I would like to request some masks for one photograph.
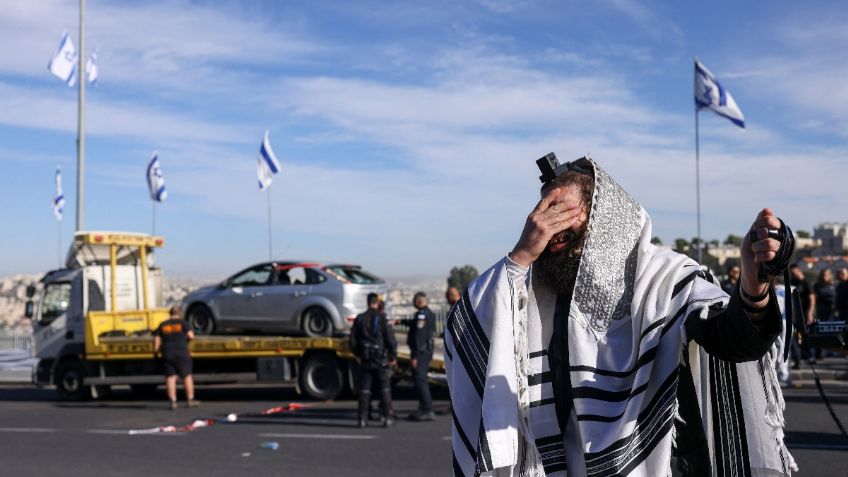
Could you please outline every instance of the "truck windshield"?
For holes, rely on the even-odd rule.
[[[54,283],[47,285],[45,290],[40,319],[41,322],[48,323],[65,313],[69,307],[71,291],[71,283]]]
[[[374,284],[383,283],[383,280],[357,267],[341,266],[330,266],[324,269],[351,283],[356,284]]]

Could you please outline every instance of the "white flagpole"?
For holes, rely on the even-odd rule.
[[[152,235],[155,236],[156,234],[156,201],[154,200],[151,202],[153,203],[152,210]]]
[[[272,215],[271,204],[270,187],[266,187],[267,201],[268,227],[268,243],[269,257],[269,261],[273,260],[272,235]]]
[[[84,135],[85,115],[84,111],[86,78],[85,61],[85,33],[84,22],[85,0],[80,0],[79,5],[79,47],[77,73],[78,88],[78,124],[77,147],[77,186],[76,209],[76,231],[81,231],[84,227],[84,162],[85,150]]]
[[[696,139],[695,143],[696,159],[696,174],[697,218],[697,245],[698,249],[697,258],[700,264],[702,261],[702,250],[701,227],[700,187],[699,172],[699,132],[698,109],[696,104],[695,111]]]

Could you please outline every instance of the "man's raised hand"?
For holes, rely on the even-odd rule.
[[[539,257],[554,236],[575,226],[579,223],[581,211],[578,195],[570,190],[564,190],[560,188],[554,188],[546,193],[528,216],[523,230],[518,242],[508,257],[518,264],[527,267]]]
[[[759,264],[770,261],[775,258],[777,252],[780,248],[781,244],[780,240],[769,237],[768,229],[780,229],[780,222],[770,209],[766,208],[759,213],[750,228],[744,237],[741,249],[742,266],[741,281],[740,285],[747,294],[757,296],[764,294],[770,284],[759,282],[758,277]],[[756,234],[757,240],[752,242],[751,231]]]

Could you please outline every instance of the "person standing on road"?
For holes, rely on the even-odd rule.
[[[836,296],[836,306],[838,315],[840,320],[848,321],[848,269],[842,267],[838,273],[839,284],[837,285]]]
[[[819,274],[818,280],[814,286],[816,321],[827,321],[832,320],[835,309],[836,301],[836,290],[833,281],[833,272],[828,268],[824,268]]]
[[[154,333],[154,358],[161,351],[163,365],[166,377],[166,388],[171,410],[175,410],[177,406],[176,380],[178,375],[182,380],[185,389],[188,408],[199,406],[199,401],[195,400],[194,386],[192,374],[192,362],[187,343],[195,338],[194,333],[185,320],[181,319],[181,309],[177,304],[169,309],[170,318],[160,324]]]
[[[804,273],[800,266],[796,262],[790,266],[790,282],[791,286],[798,290],[803,314],[807,326],[811,326],[814,322],[815,294]],[[796,358],[793,364],[793,369],[799,369],[804,353],[814,364],[816,359],[816,350],[805,341],[799,346],[794,338],[791,345],[791,349]]]
[[[394,333],[388,322],[384,313],[379,310],[380,301],[378,295],[371,292],[367,297],[368,310],[356,317],[350,336],[350,348],[358,359],[360,366],[358,385],[359,404],[358,411],[358,426],[363,429],[366,425],[373,383],[377,383],[381,397],[382,415],[381,422],[384,427],[391,427],[394,422],[391,393],[390,366],[395,363],[397,349]]]
[[[427,295],[423,292],[419,292],[414,295],[413,303],[416,309],[415,317],[409,327],[407,342],[410,349],[411,363],[413,370],[414,381],[419,399],[419,410],[408,417],[411,421],[434,421],[434,416],[428,378],[428,373],[433,354],[434,346],[435,314],[429,309]]]
[[[728,278],[722,284],[722,288],[728,295],[732,295],[735,291],[741,272],[740,266],[734,265],[728,269]]]

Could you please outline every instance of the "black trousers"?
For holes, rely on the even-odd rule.
[[[391,370],[386,367],[373,368],[360,366],[359,371],[359,381],[357,386],[359,398],[359,413],[361,418],[367,413],[370,402],[372,390],[375,383],[381,400],[381,404],[383,415],[388,417],[392,412],[391,389]]]
[[[419,410],[422,412],[432,412],[433,407],[429,384],[427,376],[432,358],[432,353],[425,355],[419,355],[417,359],[417,367],[413,371],[413,376],[414,382],[419,398]]]

